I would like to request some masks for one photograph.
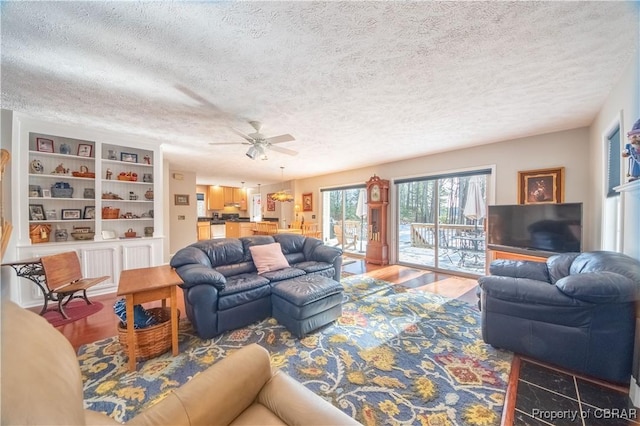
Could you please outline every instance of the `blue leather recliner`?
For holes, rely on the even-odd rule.
[[[545,263],[528,261],[498,260],[491,263],[489,276],[479,278],[483,338],[486,343],[597,378],[619,383],[628,383],[631,376],[635,326],[635,304],[640,298],[640,261],[616,252],[597,251],[581,253],[568,253],[551,256]]]

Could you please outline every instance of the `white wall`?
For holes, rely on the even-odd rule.
[[[192,172],[188,172],[170,169],[168,175],[168,182],[169,194],[167,195],[169,207],[169,227],[170,231],[169,240],[170,257],[178,250],[197,241],[197,217],[196,194],[196,174]],[[189,206],[176,206],[174,200],[176,194],[184,194],[189,195]],[[182,176],[182,179],[177,179],[178,176]]]
[[[495,166],[495,175],[491,184],[493,193],[489,198],[491,204],[517,204],[517,181],[518,171],[546,168],[565,167],[565,202],[583,202],[585,214],[585,250],[592,248],[592,241],[589,230],[591,222],[592,209],[590,204],[589,165],[589,132],[586,127],[572,130],[528,137],[454,151],[447,152],[338,173],[300,180],[296,182],[296,200],[300,199],[302,193],[310,192],[314,193],[314,211],[320,223],[322,210],[319,188],[364,183],[374,174],[386,179],[394,179],[476,168],[484,168]],[[395,210],[394,197],[390,196],[392,203],[390,210]]]
[[[605,233],[615,232],[615,229],[602,229],[603,213],[604,188],[603,179],[605,171],[606,157],[605,143],[606,139],[606,133],[612,124],[617,120],[621,121],[621,149],[628,141],[626,135],[640,115],[640,56],[638,43],[636,39],[636,59],[632,61],[624,71],[620,79],[609,95],[590,127],[589,142],[589,148],[591,155],[589,181],[589,186],[593,189],[590,193],[592,198],[590,215],[593,219],[591,230],[594,242],[593,246],[599,247]],[[626,181],[627,162],[623,161],[622,182]]]

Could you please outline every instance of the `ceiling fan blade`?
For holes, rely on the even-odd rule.
[[[288,134],[284,134],[282,135],[266,138],[265,141],[271,144],[281,143],[285,142],[294,141],[295,139],[292,135]]]
[[[237,134],[251,143],[254,143],[255,141],[254,139],[247,135],[234,128],[231,128],[232,131]]]
[[[269,149],[274,151],[290,155],[294,156],[298,154],[298,152],[293,150],[281,147],[275,146],[271,145],[273,146],[269,146]]]
[[[252,145],[252,143],[244,142],[239,142],[221,143],[209,142],[209,145],[241,145],[239,144],[246,145]]]

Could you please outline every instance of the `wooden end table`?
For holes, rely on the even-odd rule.
[[[136,337],[134,329],[134,305],[162,299],[162,307],[166,308],[166,299],[170,300],[171,314],[172,356],[178,356],[178,323],[177,300],[177,285],[184,283],[174,269],[167,265],[153,267],[125,270],[121,272],[117,293],[118,296],[124,296],[126,300],[127,337],[129,364],[129,371],[136,371]]]

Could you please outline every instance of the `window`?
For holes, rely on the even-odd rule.
[[[322,190],[323,202],[323,235],[328,236],[325,240],[328,244],[340,247],[346,253],[362,254],[366,252],[367,211],[366,198],[366,190],[364,185]]]
[[[620,185],[621,165],[621,154],[622,150],[620,138],[620,128],[618,125],[611,134],[607,138],[608,151],[607,166],[607,197],[617,196],[620,194],[612,188],[614,188]]]
[[[487,169],[468,172],[437,175],[395,181],[397,198],[396,208],[398,244],[398,262],[445,270],[479,274],[485,273],[485,241],[484,222],[486,211],[486,194],[487,176],[491,171]]]

